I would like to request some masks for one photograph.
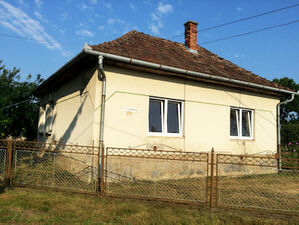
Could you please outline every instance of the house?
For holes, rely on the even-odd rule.
[[[189,21],[184,24],[185,28],[185,44],[170,41],[135,31],[131,31],[115,40],[92,46],[85,44],[83,50],[40,85],[34,94],[41,98],[41,103],[38,132],[38,141],[100,146],[130,148],[148,148],[184,151],[210,151],[213,146],[217,152],[240,154],[276,153],[277,149],[277,125],[277,108],[281,97],[297,94],[292,90],[280,86],[234,64],[197,45],[197,22]]]

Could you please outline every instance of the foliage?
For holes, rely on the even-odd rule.
[[[20,76],[21,78],[20,70],[15,68],[11,69],[6,69],[1,60],[0,61],[0,138],[4,138],[8,136],[17,137],[25,137],[28,139],[33,139],[36,137],[39,106],[38,99],[32,96],[33,90],[43,81],[40,75],[37,75],[35,80],[32,80],[32,76],[29,74],[25,80],[21,81]]]
[[[299,110],[299,96],[297,95],[296,95],[293,101],[287,104],[282,105],[280,114],[281,114],[282,123],[286,123],[292,121],[299,120],[298,116]],[[276,78],[272,81],[282,86],[287,87],[294,90],[298,91],[299,89],[299,84],[296,83],[293,79],[286,77],[278,79]],[[284,96],[281,100],[284,101],[290,98],[289,94],[288,96]]]
[[[290,143],[294,143],[299,142],[299,96],[295,94],[295,97],[293,101],[287,104],[281,105],[281,111],[280,109],[281,119],[281,128],[282,146],[286,146]],[[287,87],[293,89],[297,91],[299,90],[299,84],[294,81],[294,80],[287,77],[283,77],[285,78],[278,79],[274,79],[273,82],[280,84],[282,86]],[[290,98],[290,96],[285,96],[280,100],[284,101]],[[284,148],[287,149],[289,148]]]

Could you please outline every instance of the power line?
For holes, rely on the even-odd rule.
[[[24,37],[20,36],[12,35],[4,33],[0,33],[1,36],[5,36],[6,37],[18,39],[31,41],[35,41],[41,43],[48,43],[45,41],[39,40],[31,38]],[[78,46],[82,44],[76,43],[60,43],[63,44],[70,45],[74,45]]]
[[[266,27],[260,29],[247,32],[239,34],[226,37],[217,39],[210,41],[208,41],[200,43],[201,45],[211,43],[220,41],[229,39],[237,37],[243,36],[254,33],[263,31],[273,29],[275,28],[289,25],[299,22],[299,20],[294,20],[296,21],[287,22],[289,23],[280,24],[272,26]]]
[[[292,8],[299,6],[299,4],[295,4],[293,5],[281,8],[274,10],[269,11],[259,14],[248,17],[243,18],[238,20],[233,21],[221,24],[209,27],[197,30],[198,32],[202,32],[214,29],[225,26],[240,22],[255,18],[266,15],[270,14],[284,10]],[[172,37],[166,38],[169,39],[177,37],[183,36],[183,34],[179,34],[181,35],[170,36]]]
[[[28,99],[17,103],[1,108],[0,110],[1,110],[13,107],[24,103],[31,100],[30,98]]]

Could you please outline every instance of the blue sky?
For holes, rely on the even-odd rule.
[[[47,78],[75,55],[80,52],[85,42],[92,44],[96,44],[112,40],[134,29],[151,35],[166,38],[177,36],[171,40],[184,43],[184,23],[189,20],[197,21],[199,29],[216,25],[299,3],[294,0],[225,0],[216,0],[212,1],[206,0],[189,1],[177,0],[169,1],[131,0],[126,1],[106,0],[67,0],[63,1],[53,0],[0,0],[0,58],[9,69],[15,66],[21,69],[22,76],[41,74],[43,78]],[[299,83],[299,22],[290,25],[245,36],[208,44],[202,46],[224,58],[270,80],[277,77],[289,76]],[[265,27],[299,20],[299,6],[221,28],[198,33],[198,43],[200,43]],[[36,40],[34,41],[12,38],[4,35],[9,35],[32,39]]]

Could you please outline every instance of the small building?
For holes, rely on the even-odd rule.
[[[183,151],[210,151],[213,146],[217,152],[240,154],[276,153],[277,149],[277,107],[282,96],[297,94],[292,90],[282,87],[234,64],[216,55],[197,44],[197,23],[189,20],[185,25],[185,44],[170,41],[135,31],[131,31],[115,40],[92,46],[85,44],[83,50],[40,85],[34,94],[41,98],[41,104],[38,129],[38,141],[59,143],[129,148],[148,148]]]

